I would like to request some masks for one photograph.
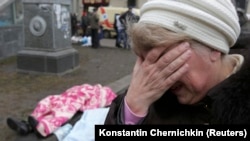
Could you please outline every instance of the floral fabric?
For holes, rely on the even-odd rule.
[[[98,85],[82,84],[84,85],[80,85],[74,86],[68,89],[63,93],[59,95],[51,95],[46,97],[40,101],[38,103],[31,115],[32,116],[38,121],[37,130],[41,135],[45,137],[52,133],[58,128],[60,127],[71,118],[73,117],[76,112],[81,111],[83,112],[84,110],[97,108],[104,107],[110,104],[111,104],[112,100],[116,97],[116,95],[112,90],[111,88],[102,86],[103,85],[97,84]]]

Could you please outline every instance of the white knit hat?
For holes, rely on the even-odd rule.
[[[145,3],[141,8],[140,14],[140,18],[139,22],[148,23],[158,25],[175,32],[179,33],[183,33],[194,39],[226,54],[229,52],[229,47],[232,47],[235,43],[240,33],[240,27],[238,19],[237,13],[234,6],[230,0],[152,0]]]

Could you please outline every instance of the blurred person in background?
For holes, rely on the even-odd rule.
[[[71,28],[72,36],[75,36],[77,33],[77,17],[75,13],[72,13],[71,16]]]
[[[88,30],[89,24],[89,15],[88,11],[84,10],[82,14],[81,21],[81,26],[83,34],[82,36],[84,37],[85,36],[89,36],[90,34]]]
[[[116,41],[115,46],[119,48],[123,47],[121,45],[122,42],[124,42],[123,38],[121,37],[123,37],[122,34],[124,32],[125,26],[121,23],[119,19],[121,14],[115,14],[114,24],[114,28],[116,32]]]
[[[99,35],[100,27],[100,16],[97,12],[98,8],[95,7],[89,18],[91,32],[92,48],[98,48],[100,45],[100,33]]]

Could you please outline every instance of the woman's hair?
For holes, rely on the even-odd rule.
[[[134,24],[129,24],[127,32],[128,32],[128,34],[129,40],[128,38],[129,43],[133,49],[136,54],[139,55],[144,51],[148,51],[155,47],[164,46],[162,45],[169,46],[185,41],[191,40],[190,38],[185,35],[182,35],[168,30],[159,26],[150,24],[142,23],[132,23]]]
[[[199,52],[199,54],[202,54],[212,49],[205,45],[197,41],[193,40],[189,37],[186,35],[170,31],[160,26],[151,24],[143,23],[130,23],[127,30],[129,39],[129,43],[132,47],[135,53],[139,56],[141,56],[141,53],[144,52],[150,51],[152,48],[162,46],[172,46],[176,44],[180,43],[184,41],[188,41],[191,45],[194,50]]]

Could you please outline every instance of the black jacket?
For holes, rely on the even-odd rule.
[[[147,116],[139,123],[144,124],[244,124],[250,124],[250,60],[247,54],[250,55],[250,50],[241,49],[238,50],[237,48],[233,50],[232,49],[231,53],[239,52],[245,56],[245,60],[243,65],[239,71],[228,78],[213,88],[208,92],[206,97],[196,105],[183,105],[179,104],[175,96],[167,91],[159,100],[152,104],[149,111]],[[123,101],[125,94],[121,94],[114,100],[110,107],[110,110],[106,119],[105,124],[122,124],[123,122],[121,109],[123,108]]]

